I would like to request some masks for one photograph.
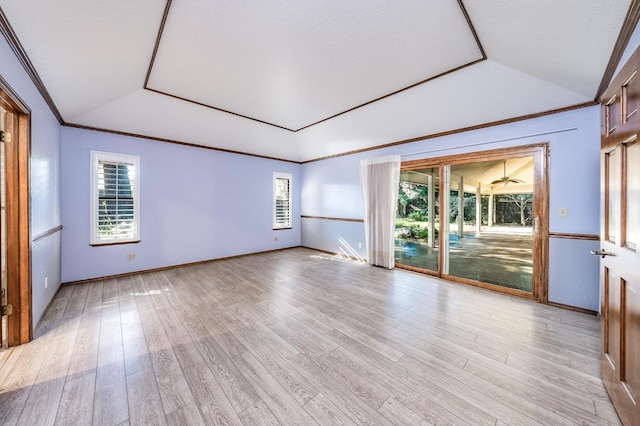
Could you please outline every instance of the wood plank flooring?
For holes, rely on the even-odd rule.
[[[598,318],[400,270],[388,271],[306,249],[299,248],[60,288],[32,342],[0,353],[0,424],[7,425],[213,425],[289,425],[420,424],[479,425],[616,425],[620,423],[599,377],[599,329]]]

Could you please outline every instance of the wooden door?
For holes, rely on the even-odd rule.
[[[4,183],[5,193],[4,216],[5,222],[3,235],[5,270],[4,283],[7,289],[3,293],[2,304],[6,306],[7,315],[2,319],[6,326],[6,332],[2,337],[4,345],[13,346],[28,342],[31,338],[31,285],[30,272],[31,259],[30,232],[30,193],[29,189],[30,181],[29,173],[30,155],[30,110],[0,75],[0,108],[5,111],[3,122],[4,126]]]
[[[640,425],[640,200],[640,143],[638,136],[640,129],[640,120],[637,108],[639,103],[640,83],[636,65],[638,54],[636,53],[624,67],[602,97],[601,179],[602,196],[601,201],[601,249],[594,253],[602,256],[600,264],[602,353],[601,358],[601,372],[604,383],[623,423],[627,425]]]
[[[5,307],[7,304],[6,257],[6,219],[5,215],[6,209],[5,158],[4,135],[5,129],[6,113],[4,109],[0,107],[0,270],[0,306]],[[2,348],[7,347],[7,332],[8,328],[6,315],[0,316],[0,344]]]

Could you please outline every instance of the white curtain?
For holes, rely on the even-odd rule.
[[[394,268],[394,238],[401,159],[399,155],[393,155],[364,160],[360,161],[360,175],[364,198],[365,232],[367,255],[368,264],[385,267],[390,269]]]

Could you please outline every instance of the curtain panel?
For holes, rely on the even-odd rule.
[[[360,176],[364,199],[364,219],[367,260],[369,264],[392,269],[395,263],[394,254],[394,240],[401,158],[398,154],[370,159],[360,161]]]

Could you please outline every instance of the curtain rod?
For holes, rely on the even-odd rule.
[[[423,151],[407,154],[402,154],[401,157],[408,157],[422,154],[431,153],[450,150],[455,149],[487,145],[513,140],[529,138],[532,137],[565,132],[577,130],[577,127],[568,128],[542,132],[519,136],[494,140],[463,145],[454,147],[441,148]]]

